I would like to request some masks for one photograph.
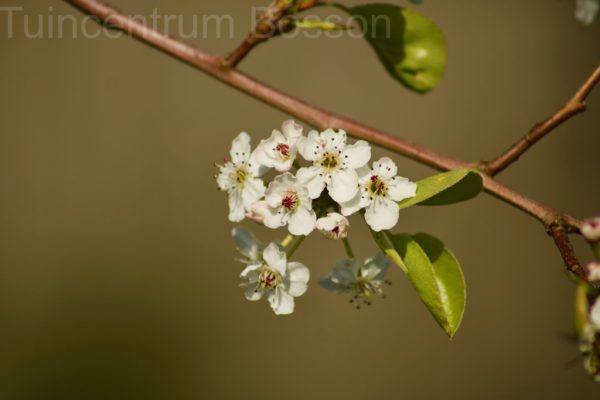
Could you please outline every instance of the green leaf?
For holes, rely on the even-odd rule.
[[[455,257],[444,245],[441,241],[429,235],[423,234],[417,234],[413,236],[406,234],[392,236],[392,244],[402,259],[408,271],[408,277],[421,299],[433,316],[436,321],[451,339],[454,336],[460,325],[464,312],[466,301],[465,283],[463,274],[459,264]]]
[[[417,189],[416,196],[402,201],[398,203],[401,209],[409,207],[417,204],[430,206],[439,205],[446,205],[468,200],[477,196],[483,190],[483,184],[481,176],[476,172],[466,169],[460,169],[439,174],[429,177],[417,182]]]
[[[391,4],[368,4],[345,9],[356,20],[366,39],[372,47],[388,72],[397,80],[411,90],[421,93],[428,92],[437,86],[443,75],[446,63],[446,47],[444,35],[435,23],[420,13]]]

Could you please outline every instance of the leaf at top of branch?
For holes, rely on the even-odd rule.
[[[467,169],[459,169],[439,174],[429,177],[417,182],[417,191],[416,196],[402,201],[399,204],[400,208],[406,208],[417,204],[430,206],[439,205],[447,205],[471,199],[477,196],[483,189],[483,184],[481,176],[477,172]]]
[[[459,264],[452,252],[446,248],[440,240],[432,236],[420,233],[412,236],[407,234],[396,235],[392,236],[392,244],[402,259],[407,271],[409,280],[436,321],[450,338],[454,336],[458,329],[462,320],[466,303],[466,293],[464,277]]]
[[[354,18],[362,30],[365,38],[373,48],[386,69],[393,77],[409,89],[421,93],[428,92],[437,86],[443,75],[446,63],[446,47],[444,34],[435,23],[420,13],[391,4],[367,4],[346,9]]]

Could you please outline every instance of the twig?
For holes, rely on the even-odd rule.
[[[364,139],[398,154],[439,170],[451,170],[461,168],[477,168],[475,164],[463,162],[444,155],[396,136],[391,135],[312,105],[275,89],[235,69],[223,67],[223,58],[209,54],[150,28],[119,12],[110,6],[98,0],[65,0],[88,14],[98,17],[100,21],[109,21],[135,38],[160,50],[171,56],[196,68],[232,87],[284,112],[320,129],[330,128],[343,129],[356,138]],[[551,208],[510,189],[488,176],[483,175],[484,189],[490,194],[538,219],[547,229],[557,223],[569,232],[578,233],[583,222],[571,216],[559,213]]]
[[[569,271],[582,280],[595,287],[599,287],[599,285],[590,283],[588,279],[588,274],[586,269],[582,267],[576,256],[568,235],[564,228],[559,224],[554,224],[549,229],[549,233],[553,238],[556,245],[563,259],[565,265]]]
[[[535,125],[526,135],[502,154],[491,161],[483,163],[482,170],[492,176],[496,175],[518,160],[524,153],[536,143],[564,122],[578,114],[586,111],[586,99],[600,79],[600,65],[598,65],[594,71],[574,95],[564,106],[548,119]]]
[[[259,18],[253,32],[249,33],[243,43],[224,59],[223,67],[235,67],[258,45],[267,41],[272,38],[284,33],[286,33],[294,29],[294,21],[285,16],[298,12],[304,11],[319,5],[316,0],[274,0]]]

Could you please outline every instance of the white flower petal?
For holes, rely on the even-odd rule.
[[[336,131],[332,129],[327,129],[321,133],[320,137],[322,145],[324,145],[324,149],[328,151],[339,150],[339,151],[343,150],[346,146],[346,132],[343,130]]]
[[[319,197],[325,187],[325,177],[324,177],[321,169],[314,166],[302,168],[297,172],[296,176],[300,184],[305,186],[308,191],[310,198],[314,199]]]
[[[358,191],[358,178],[355,170],[351,169],[349,170],[337,170],[331,174],[331,183],[328,187],[329,194],[333,200],[339,203],[347,202],[353,198]]]
[[[232,146],[230,152],[230,156],[233,163],[236,164],[246,162],[250,159],[251,153],[250,140],[250,136],[245,132],[241,132],[232,142]]]
[[[313,130],[309,133],[307,137],[300,137],[298,141],[298,150],[304,159],[308,161],[312,161],[316,160],[318,156],[322,151],[319,141],[319,136],[318,132]]]
[[[299,207],[292,213],[289,219],[288,225],[288,229],[291,234],[297,236],[302,235],[307,236],[314,230],[316,222],[316,214],[312,209],[308,209],[303,207]]]
[[[251,212],[253,204],[264,196],[266,189],[264,183],[261,179],[257,178],[247,178],[247,179],[242,190],[242,198],[244,209]]]
[[[363,167],[367,164],[371,157],[371,146],[365,141],[361,140],[351,145],[346,147],[346,149],[342,152],[341,156],[342,160],[347,168],[351,168],[356,169]]]
[[[269,268],[279,273],[280,275],[285,276],[287,272],[287,257],[285,252],[280,251],[279,247],[274,243],[270,243],[263,252],[263,258]]]
[[[273,229],[277,229],[285,225],[284,218],[284,213],[280,209],[282,208],[268,208],[265,213],[263,222],[266,227]]]
[[[399,216],[399,205],[388,198],[378,197],[367,207],[365,214],[365,220],[373,230],[377,232],[383,230],[391,229],[397,224]]]
[[[407,178],[397,176],[385,182],[387,186],[388,194],[391,199],[395,201],[400,201],[405,199],[415,197],[417,189],[417,184],[408,180]]]
[[[257,272],[262,266],[262,264],[252,264],[254,265],[249,265],[241,272],[240,277],[243,278],[250,278],[252,274],[253,273],[257,273]]]
[[[259,251],[260,244],[254,235],[243,227],[240,226],[233,228],[232,233],[233,238],[240,253],[246,257],[251,260],[257,260]]]
[[[390,265],[390,260],[384,253],[379,252],[376,257],[366,260],[365,265],[362,269],[362,276],[368,280],[377,281],[383,281],[385,278],[385,274],[387,270]]]
[[[268,299],[271,306],[276,315],[287,315],[293,313],[294,309],[294,298],[289,294],[284,291],[279,287],[272,291],[269,295]]]
[[[386,157],[382,157],[377,161],[373,163],[373,170],[372,174],[379,177],[380,179],[385,180],[392,178],[396,176],[398,171],[396,165],[390,158]]]
[[[283,133],[287,139],[294,143],[302,136],[303,132],[303,126],[297,123],[293,120],[288,120],[283,122],[282,129]]]
[[[349,201],[340,203],[341,208],[341,212],[344,216],[348,216],[353,214],[365,207],[369,205],[370,201],[368,195],[360,187],[355,196]]]
[[[590,313],[590,321],[596,330],[600,331],[600,298],[598,298],[595,302],[595,303],[592,307]]]
[[[304,265],[300,263],[296,262],[288,262],[289,280],[289,287],[288,291],[291,296],[297,297],[303,295],[306,291],[308,287],[307,284],[310,277],[310,273],[308,268]]]
[[[338,282],[333,280],[331,276],[327,276],[325,277],[321,277],[319,280],[319,285],[326,289],[327,290],[334,292],[339,292],[346,291],[348,290],[347,286],[344,285]]]
[[[229,213],[228,217],[231,222],[239,222],[243,220],[245,216],[245,210],[240,190],[232,190],[229,194],[228,201],[229,209]]]
[[[256,290],[256,285],[252,284],[246,284],[244,285],[245,287],[244,294],[247,300],[253,301],[257,301],[261,299],[263,296],[264,292],[260,290]]]
[[[332,271],[331,275],[334,280],[346,286],[351,285],[357,280],[361,264],[357,259],[353,259],[351,260],[338,260],[335,265]]]

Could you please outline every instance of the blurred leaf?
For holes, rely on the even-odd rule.
[[[417,204],[430,206],[437,205],[446,205],[468,200],[477,196],[483,190],[483,184],[481,176],[476,172],[466,169],[460,169],[439,174],[429,177],[417,182],[417,192],[415,197],[404,200],[398,203],[401,208],[406,208]]]
[[[429,235],[423,234],[417,234],[413,236],[406,234],[391,236],[394,247],[401,257],[408,271],[408,277],[421,299],[433,316],[436,321],[452,339],[461,324],[466,302],[466,294],[464,277],[459,264],[454,256],[444,245],[441,241]]]
[[[589,311],[588,292],[588,288],[587,284],[580,283],[576,290],[574,302],[574,322],[575,332],[578,338],[582,338],[585,327],[589,324]]]
[[[435,23],[420,13],[390,4],[367,4],[346,9],[355,19],[363,32],[365,38],[373,48],[386,69],[392,76],[408,88],[419,93],[426,93],[437,86],[443,75],[446,63],[446,48],[444,35]]]

